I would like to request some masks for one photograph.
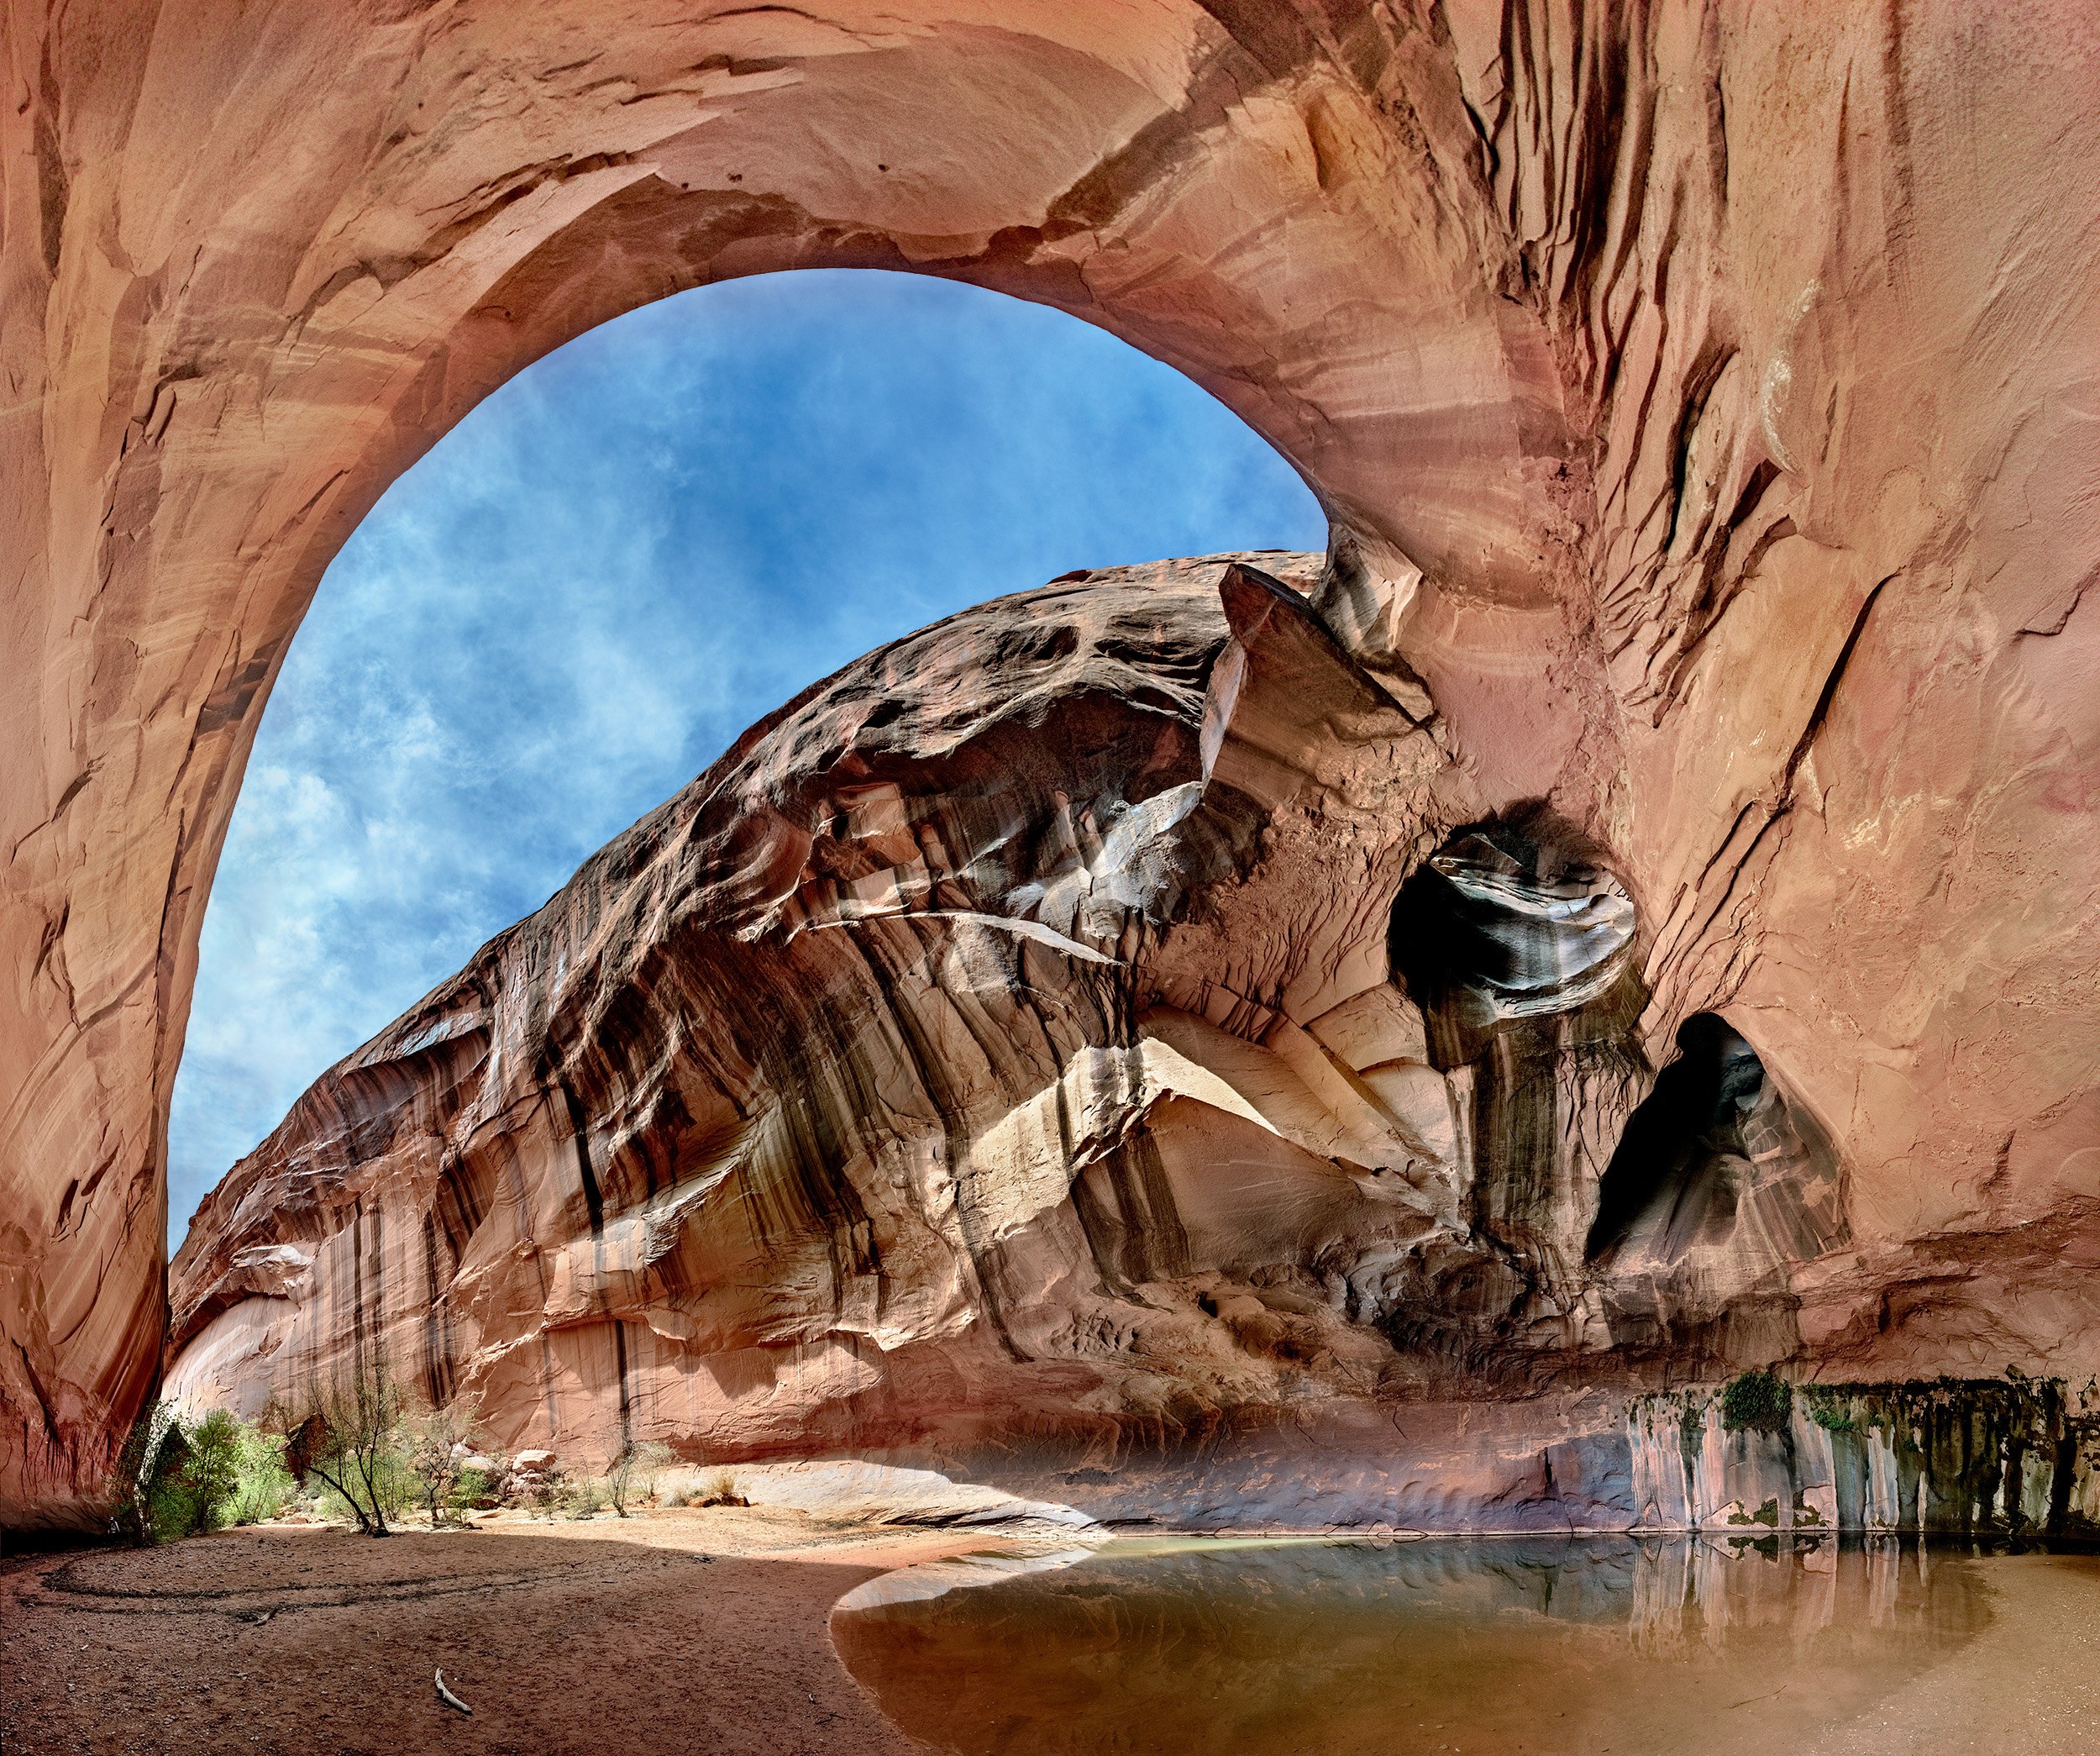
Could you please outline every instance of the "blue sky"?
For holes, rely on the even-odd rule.
[[[1296,474],[1232,414],[1182,376],[1079,320],[992,293],[912,276],[828,271],[760,277],[686,293],[602,326],[530,368],[487,400],[391,488],[330,566],[266,709],[204,924],[197,992],[171,1118],[171,1235],[178,1243],[198,1199],[274,1126],[312,1078],[387,1023],[502,928],[538,907],[595,848],[690,780],[745,727],[806,685],[875,645],[966,606],[1084,567],[1237,548],[1320,548],[1325,521]]]

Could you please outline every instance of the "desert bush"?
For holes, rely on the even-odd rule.
[[[160,1459],[146,1494],[146,1540],[154,1543],[173,1542],[197,1533],[204,1527],[205,1511],[187,1476],[188,1447],[178,1424],[164,1442]]]
[[[691,1503],[703,1506],[747,1506],[748,1500],[738,1492],[738,1479],[732,1470],[720,1469],[713,1474],[694,1496]]]
[[[677,1453],[669,1446],[659,1442],[647,1442],[637,1448],[637,1473],[641,1496],[653,1500],[658,1492],[660,1478],[665,1470],[673,1467],[680,1461]]]
[[[405,1464],[418,1488],[418,1496],[429,1512],[433,1529],[442,1527],[449,1512],[457,1509],[461,1475],[460,1461],[474,1443],[476,1407],[464,1397],[442,1408],[427,1406],[407,1412],[402,1422]]]
[[[655,1442],[626,1445],[609,1468],[605,1480],[611,1506],[617,1516],[626,1517],[627,1501],[635,1497],[654,1499],[661,1473],[677,1460],[676,1454],[669,1446]]]
[[[635,1490],[637,1471],[636,1447],[631,1444],[623,1448],[609,1465],[604,1480],[606,1500],[617,1517],[627,1517],[626,1502]]]
[[[139,1543],[162,1543],[272,1515],[280,1509],[293,1485],[281,1460],[283,1443],[222,1409],[186,1421],[174,1404],[161,1401],[141,1414],[118,1459],[110,1488],[111,1522],[115,1533]]]
[[[181,1475],[189,1495],[190,1533],[219,1527],[239,1489],[243,1424],[227,1410],[213,1409],[181,1427],[187,1450]]]
[[[316,1485],[312,1495],[313,1515],[327,1522],[349,1523],[364,1534],[377,1536],[391,1535],[392,1524],[417,1503],[419,1485],[396,1448],[371,1459],[369,1472],[361,1465],[347,1473],[341,1482],[328,1478],[318,1465],[312,1470]]]
[[[490,1473],[479,1469],[462,1468],[457,1473],[448,1503],[449,1508],[454,1514],[461,1514],[485,1506],[496,1504],[496,1480]]]
[[[286,1441],[283,1435],[270,1433],[255,1423],[241,1422],[236,1456],[236,1485],[224,1509],[224,1522],[239,1527],[280,1517],[294,1496],[297,1485],[285,1460]]]

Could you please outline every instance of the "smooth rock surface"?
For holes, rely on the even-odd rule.
[[[643,0],[323,8],[15,2],[0,42],[0,1525],[90,1522],[101,1472],[155,1379],[163,1333],[164,1131],[212,871],[262,702],[322,569],[384,486],[492,386],[592,323],[710,278],[811,264],[922,268],[1057,304],[1120,333],[1219,393],[1306,473],[1335,521],[1318,613],[1362,666],[1327,709],[1400,716],[1336,774],[1292,780],[1303,706],[1287,691],[1216,752],[1231,786],[1289,829],[1266,879],[1175,930],[1179,1021],[1061,1069],[1042,1112],[984,1149],[1010,1167],[1058,1113],[1110,1116],[1141,1089],[1185,1163],[1282,1138],[1306,1154],[1293,1209],[1314,1229],[1362,1177],[1404,1184],[1434,1213],[1452,1143],[1367,1121],[1435,1092],[1406,1056],[1349,1070],[1380,1101],[1251,1119],[1174,1083],[1252,1046],[1320,1084],[1325,1039],[1358,1031],[1389,895],[1422,854],[1429,752],[1469,793],[1452,827],[1539,803],[1604,860],[1635,906],[1640,1009],[1520,1033],[1512,1064],[1412,1062],[1483,1090],[1510,1281],[1459,1295],[1433,1338],[1583,1275],[1583,1189],[1683,1023],[1720,1016],[1841,1170],[1841,1231],[1805,1153],[1763,1233],[1822,1254],[1662,1276],[1648,1300],[1590,1307],[1572,1341],[1667,1351],[1716,1297],[1759,1315],[1694,1351],[1821,1359],[1852,1375],[2092,1369],[2100,1141],[2095,812],[2100,234],[2100,25],[2077,0],[1777,8],[1326,0],[817,0],[790,10]],[[660,1214],[608,1181],[606,1254],[564,1214],[517,1333],[570,1312],[505,1364],[504,1397],[627,1380],[607,1347],[739,1349],[864,1274],[866,1243],[802,1259],[717,1240],[681,1273],[753,1276],[743,1311],[672,1336],[605,1312],[641,1312]],[[342,1106],[440,1141],[487,1077],[472,1030],[397,1041]],[[979,1308],[906,1245],[906,1306],[856,1307],[839,1342],[794,1354],[783,1405],[800,1410],[861,1383],[869,1347]],[[1000,1170],[960,1183],[953,1223],[1005,1262],[1047,1191]],[[937,929],[958,959],[1054,959],[1068,996],[1110,981],[1027,928],[958,922]],[[822,984],[859,944],[913,956],[894,925],[806,928],[785,955]],[[1061,1029],[1022,1023],[1019,1046],[945,1036],[975,1103]],[[768,1147],[822,1174],[793,1197],[817,1209],[875,1142],[852,1131]],[[583,1081],[571,1128],[628,1176],[656,1149],[603,1133],[628,1094]],[[1293,918],[1291,860],[1313,872],[1359,862],[1355,916]],[[321,1270],[273,1255],[237,1270],[261,1309]],[[879,912],[902,844],[824,881]],[[753,1394],[699,1371],[673,1399],[681,1420]],[[584,1078],[601,1033],[564,1017],[554,1065]],[[1244,1220],[1222,1207],[1194,1218],[1191,1249],[1219,1249]],[[742,1126],[704,1100],[657,1144]],[[970,1385],[942,1377],[900,1393],[903,1407],[946,1406]],[[886,1075],[844,1109],[910,1138],[889,1128]],[[1551,1062],[1552,1126],[1523,1119]],[[847,840],[881,844],[879,802]]]

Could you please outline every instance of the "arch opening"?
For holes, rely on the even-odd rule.
[[[1512,1259],[1528,1309],[1567,1313],[1581,1291],[1581,1238],[1595,1198],[1600,1137],[1613,1128],[1643,1066],[1637,1024],[1646,996],[1634,959],[1638,923],[1634,902],[1602,845],[1541,802],[1531,802],[1453,832],[1399,891],[1389,921],[1389,967],[1422,1011],[1428,1059],[1445,1075],[1462,1115],[1470,1222]]]
[[[557,889],[596,847],[671,797],[748,726],[860,655],[965,607],[1077,570],[1194,552],[1317,546],[1325,528],[1316,502],[1277,453],[1186,376],[1059,311],[969,285],[875,270],[792,270],[689,291],[609,321],[533,365],[477,407],[396,481],[339,555],[307,614],[263,720],[203,932],[196,1002],[170,1126],[171,1249],[198,1197],[283,1117],[307,1085]]]

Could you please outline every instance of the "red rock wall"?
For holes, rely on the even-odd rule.
[[[173,1395],[264,1416],[378,1354],[416,1396],[475,1408],[496,1444],[596,1464],[645,1439],[714,1462],[839,1452],[986,1475],[1126,1518],[1530,1527],[1697,1522],[1814,1491],[1830,1523],[1869,1454],[1837,1454],[1803,1402],[1790,1443],[1730,1436],[1712,1401],[1646,1393],[1758,1365],[1901,1379],[1965,1364],[1882,1322],[1893,1301],[1924,1296],[2032,1375],[2100,1364],[2086,1335],[2008,1322],[2009,1282],[2082,1306],[2083,1272],[1971,1235],[1968,1285],[1948,1285],[1929,1239],[1868,1259],[1854,1252],[1856,1176],[1824,1122],[1740,1033],[1703,1012],[1651,1060],[1640,951],[1655,938],[1600,843],[1544,807],[1487,812],[1417,681],[1362,667],[1278,571],[1313,586],[1320,558],[1263,555],[1084,574],[954,617],[858,661],[792,702],[395,1025],[327,1075],[201,1208],[174,1266]],[[2054,1521],[2092,1497],[2080,1443],[2092,1412],[2034,1379],[1964,1391],[1941,1424],[1995,1421],[1992,1441],[1919,1453],[1930,1491],[1897,1522]],[[1851,1328],[1828,1321],[1838,1264]],[[1706,1461],[1680,1436],[1704,1417]]]
[[[811,263],[921,267],[1058,304],[1118,331],[1219,392],[1306,471],[1336,520],[1337,565],[1320,607],[1374,676],[1410,665],[1483,810],[1541,797],[1604,846],[1644,919],[1642,1042],[1658,1051],[1691,1014],[1722,1011],[1831,1138],[1849,1177],[1850,1240],[1798,1288],[1803,1337],[1833,1357],[1965,1365],[2078,1335],[2100,1149],[2092,988],[2093,567],[2100,84],[2090,11],[2073,3],[1628,7],[1342,4],[824,3],[790,13],[662,4],[244,8],[129,1],[68,9],[8,7],[0,271],[7,749],[0,771],[0,1518],[71,1519],[152,1375],[160,1334],[163,1133],[206,891],[261,700],[320,570],[382,487],[493,384],[593,322],[704,279]]]

